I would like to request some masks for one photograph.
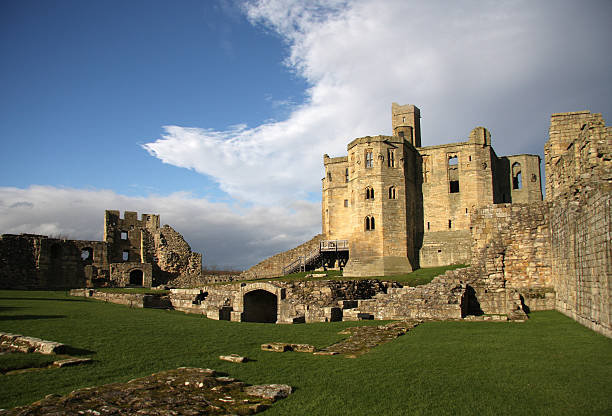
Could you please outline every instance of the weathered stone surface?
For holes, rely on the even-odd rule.
[[[15,334],[0,332],[0,345],[6,348],[21,352],[30,353],[34,352],[44,354],[60,354],[66,352],[66,345],[58,342],[41,340],[42,339]]]
[[[411,329],[418,325],[420,321],[402,321],[390,323],[386,325],[351,327],[339,332],[342,334],[350,334],[350,337],[338,343],[325,348],[316,355],[328,355],[343,354],[350,358],[356,357],[367,352],[371,349],[377,346],[391,341],[400,336],[404,335]]]
[[[271,343],[261,344],[261,349],[265,351],[282,352],[290,351],[299,352],[303,352],[312,353],[316,351],[316,349],[314,346],[307,344],[300,344],[288,343],[275,342]]]
[[[292,391],[290,386],[278,384],[245,387],[245,383],[240,382],[228,377],[216,377],[214,370],[194,368],[180,368],[175,370],[160,372],[147,377],[132,380],[127,383],[117,383],[77,390],[65,396],[49,395],[43,399],[32,404],[4,411],[0,411],[0,415],[62,414],[159,415],[194,415],[198,414],[225,415],[231,414],[242,415],[253,414],[264,410],[277,400],[287,397]]]
[[[54,366],[59,367],[73,366],[78,365],[85,364],[93,362],[93,359],[89,358],[81,358],[71,357],[73,358],[69,358],[55,361],[53,363]]]
[[[249,395],[259,397],[273,401],[274,401],[288,397],[292,392],[292,387],[284,384],[271,384],[269,385],[259,385],[249,386],[244,388],[244,392]]]
[[[230,362],[239,363],[243,363],[248,361],[249,360],[245,357],[235,354],[232,354],[228,355],[223,355],[219,356],[219,359],[222,360]]]

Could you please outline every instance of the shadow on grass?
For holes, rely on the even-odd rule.
[[[27,320],[48,319],[58,319],[65,318],[68,316],[64,315],[3,315],[5,316],[0,316],[0,321],[21,320]]]
[[[0,300],[6,300],[21,301],[25,300],[32,301],[50,301],[71,302],[84,302],[88,301],[86,299],[70,298],[37,298],[15,297],[0,297]]]
[[[96,352],[91,350],[83,349],[67,345],[62,349],[61,353],[64,354],[72,356],[78,356],[91,355],[96,354]]]

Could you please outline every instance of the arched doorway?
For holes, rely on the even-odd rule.
[[[276,323],[277,319],[277,296],[274,294],[260,289],[249,292],[244,295],[244,303],[243,322],[249,322]]]
[[[139,269],[137,269],[131,271],[129,277],[129,284],[132,285],[139,286],[143,286],[143,271]]]

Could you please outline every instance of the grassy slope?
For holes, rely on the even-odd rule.
[[[320,280],[326,279],[335,280],[354,280],[375,279],[387,281],[396,281],[408,286],[415,286],[428,283],[436,276],[443,274],[448,270],[453,270],[458,268],[467,267],[466,265],[451,265],[445,266],[418,269],[410,273],[390,276],[366,277],[343,277],[342,272],[337,270],[300,272],[280,277],[265,279],[242,280],[230,282],[223,282],[217,284],[229,284],[239,282],[249,282],[261,280],[271,281]],[[324,274],[328,275],[325,277],[305,277],[313,274]]]
[[[32,402],[51,393],[66,393],[76,388],[132,379],[157,371],[184,366],[210,367],[251,383],[287,383],[297,388],[293,396],[278,403],[265,414],[367,415],[376,414],[522,414],[576,415],[581,414],[611,414],[612,408],[612,341],[585,328],[556,312],[535,312],[527,323],[455,322],[425,323],[391,343],[379,347],[359,358],[321,357],[300,353],[274,353],[259,351],[260,343],[275,341],[309,343],[322,347],[340,339],[339,330],[357,323],[346,322],[322,324],[278,325],[216,321],[172,311],[137,309],[80,298],[66,297],[64,292],[34,292],[0,291],[0,331],[15,332],[61,342],[86,350],[94,351],[94,365],[39,371],[0,377],[0,408]],[[245,365],[218,361],[218,354],[241,353],[256,360]],[[379,324],[369,321],[358,324]]]

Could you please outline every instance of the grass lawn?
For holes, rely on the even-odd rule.
[[[449,415],[612,415],[612,340],[591,331],[556,312],[535,312],[526,323],[494,322],[426,322],[407,334],[356,359],[348,359],[342,356],[315,356],[303,353],[276,353],[261,351],[260,344],[273,341],[309,343],[321,348],[343,338],[336,332],[348,326],[380,324],[373,321],[281,325],[217,321],[173,311],[130,308],[83,298],[72,298],[61,292],[0,291],[0,331],[17,333],[65,343],[94,358],[94,364],[0,376],[0,407],[4,408],[29,403],[51,393],[65,394],[77,388],[130,379],[181,366],[211,367],[249,383],[287,383],[295,388],[294,394],[274,405],[265,415],[393,415],[416,414]],[[218,360],[219,354],[243,354],[256,361],[243,364],[234,364]]]
[[[334,280],[354,280],[375,279],[387,281],[395,281],[400,282],[406,286],[416,286],[429,283],[434,277],[442,274],[449,270],[453,270],[458,268],[467,267],[466,265],[451,265],[439,267],[422,268],[412,272],[404,274],[391,276],[367,277],[343,277],[342,271],[337,270],[300,272],[274,278],[266,279],[243,280],[230,282],[222,282],[217,284],[229,284],[239,282],[246,282],[266,280],[267,281],[290,281],[321,280],[325,279]],[[326,274],[326,277],[305,277],[313,274]]]

